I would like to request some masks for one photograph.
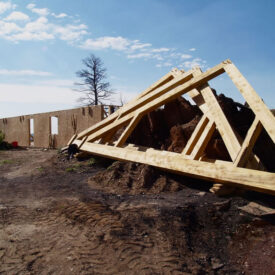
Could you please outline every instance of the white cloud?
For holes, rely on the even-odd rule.
[[[81,24],[76,26],[74,25],[66,25],[65,27],[61,26],[56,26],[53,31],[54,31],[55,34],[59,35],[59,38],[62,40],[70,41],[75,40],[77,40],[84,35],[87,34],[87,30],[86,32],[87,26],[83,24]]]
[[[191,69],[191,68],[199,66],[199,67],[204,68],[205,66],[205,64],[206,62],[200,58],[194,58],[194,59],[190,61],[186,61],[183,63],[184,67],[189,68],[187,69]]]
[[[9,21],[27,21],[31,18],[28,15],[22,12],[18,11],[13,11],[10,15],[5,18],[4,20]]]
[[[26,23],[25,26],[20,27],[13,22],[0,21],[0,37],[16,42],[22,40],[28,41],[33,40],[43,41],[44,40],[52,40],[56,38],[70,42],[79,40],[83,35],[87,34],[87,26],[83,24],[74,25],[68,24],[64,26],[57,24],[50,23],[48,19],[44,16],[40,16],[40,17],[33,21]],[[22,17],[22,14],[19,15]]]
[[[3,36],[4,38],[8,38],[9,35],[15,32],[17,32],[21,30],[22,29],[15,24],[15,23],[0,21],[0,36]]]
[[[13,35],[9,37],[10,40],[15,41],[35,41],[35,40],[39,41],[50,40],[54,39],[54,35],[43,31],[39,32],[29,32],[25,31],[25,32],[18,33]]]
[[[167,52],[171,50],[168,48],[154,48],[156,49],[152,49],[152,52],[157,53],[163,52]]]
[[[116,37],[104,36],[106,37],[100,37],[96,39],[87,39],[80,47],[84,49],[93,50],[110,49],[122,51],[127,49],[127,48],[130,44],[129,40],[124,38],[120,36]]]
[[[160,68],[163,67],[172,67],[173,65],[173,64],[169,62],[166,62],[162,63],[156,64],[156,67]]]
[[[147,58],[151,57],[151,54],[149,53],[137,53],[139,54],[135,54],[127,55],[128,60],[129,59],[136,59],[143,58]]]
[[[133,40],[133,45],[131,46],[131,50],[138,50],[143,49],[149,47],[150,47],[153,45],[149,43],[140,43],[139,40],[135,40],[134,42]]]
[[[32,12],[37,14],[41,16],[46,16],[50,13],[49,9],[45,8],[35,8],[36,5],[32,3],[27,5],[27,9],[31,10]]]
[[[27,5],[26,8],[31,10],[31,9],[35,8],[35,4],[31,3]]]
[[[13,76],[50,76],[53,74],[49,72],[40,71],[30,70],[14,70],[0,69],[0,75]]]
[[[8,37],[6,38],[13,41],[26,40],[45,40],[54,39],[54,35],[52,34],[51,27],[48,23],[48,19],[45,17],[39,17],[37,20],[27,23],[24,28],[20,28]]]
[[[186,54],[182,54],[181,57],[183,59],[188,59],[192,58],[192,55]]]
[[[8,10],[17,8],[16,7],[16,5],[15,4],[11,4],[11,2],[0,2],[0,14],[1,14],[7,11]]]
[[[26,14],[19,11],[12,12],[3,20],[0,19],[0,38],[12,41],[16,43],[20,41],[43,41],[59,39],[65,41],[69,44],[87,50],[113,50],[123,52],[128,59],[149,60],[147,59],[156,60],[156,67],[166,67],[178,64],[187,68],[200,65],[202,68],[206,61],[196,58],[192,59],[192,55],[182,53],[173,48],[164,47],[154,48],[152,44],[147,42],[143,42],[139,40],[132,40],[125,37],[117,36],[87,37],[88,33],[88,29],[87,25],[81,23],[74,18],[62,12],[57,14],[52,12],[47,8],[37,8],[36,3],[31,3],[26,6],[33,14]],[[0,1],[0,13],[16,7],[10,1],[3,2]],[[196,48],[190,48],[189,51],[192,52],[196,51]],[[60,21],[53,18],[55,18],[64,19]],[[62,21],[63,24],[57,23]],[[50,13],[52,15],[47,18]],[[178,63],[181,59],[181,64]]]
[[[156,54],[151,57],[159,61],[165,60],[164,59],[164,57],[160,56],[162,55]]]
[[[52,13],[53,16],[57,18],[64,18],[68,16],[66,13],[62,13],[58,14]]]
[[[37,20],[26,24],[24,30],[28,32],[35,32],[46,31],[49,27],[47,23],[48,23],[48,19],[45,17],[39,17]]]

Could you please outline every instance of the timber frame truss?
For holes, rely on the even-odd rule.
[[[134,99],[100,122],[72,137],[68,144],[76,144],[80,150],[97,155],[120,160],[137,162],[150,165],[173,172],[193,177],[250,189],[275,195],[275,173],[267,172],[260,160],[253,152],[253,148],[258,137],[264,127],[271,139],[275,144],[275,119],[272,113],[257,94],[253,88],[230,60],[226,60],[203,73],[199,68],[194,68],[186,72],[174,69],[151,86]],[[177,153],[142,147],[131,144],[126,144],[127,139],[143,116],[156,109],[168,102],[173,100],[184,94],[188,94],[201,110],[203,115],[182,152]],[[255,119],[243,140],[239,137],[229,123],[216,98],[207,82],[226,72],[240,92],[255,115]],[[220,134],[231,158],[231,161],[211,160],[203,158],[203,153],[216,128]],[[122,126],[124,130],[117,140],[113,142],[113,137]]]

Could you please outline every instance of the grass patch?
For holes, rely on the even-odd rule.
[[[2,160],[1,162],[0,160],[0,165],[10,164],[14,162],[11,160]]]
[[[39,172],[43,172],[44,170],[44,168],[42,167],[37,167],[37,169]]]
[[[67,172],[75,172],[78,170],[74,167],[69,167],[64,170]]]
[[[88,166],[94,166],[97,162],[95,158],[90,158],[88,161]]]
[[[72,166],[77,169],[81,167],[82,165],[79,163],[77,163]]]

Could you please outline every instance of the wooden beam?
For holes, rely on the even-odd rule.
[[[93,154],[107,157],[119,160],[138,162],[150,165],[185,175],[213,181],[232,185],[272,194],[275,194],[275,174],[267,172],[235,167],[229,164],[228,166],[217,163],[214,164],[200,161],[185,159],[183,155],[176,153],[151,149],[145,151],[133,150],[125,148],[120,148],[112,146],[97,144],[85,142],[80,150],[85,151]],[[80,141],[76,141],[77,144]]]
[[[110,131],[110,132],[102,137],[99,143],[101,144],[105,144],[107,143],[109,144],[111,142],[112,138],[116,132],[117,131]]]
[[[193,71],[187,72],[177,77],[163,86],[159,87],[153,92],[144,96],[137,101],[126,105],[119,109],[122,113],[121,115],[122,117],[136,110],[145,106],[149,101],[156,103],[153,107],[153,109],[160,106],[166,102],[172,100],[194,88],[210,80],[223,73],[224,73],[224,66],[232,62],[230,60],[226,60],[214,67],[203,73],[199,76],[192,79],[193,75]],[[91,127],[85,130],[79,134],[79,139],[86,135],[90,135],[101,129],[114,121],[118,115],[116,111],[115,113],[110,116],[102,121]],[[156,101],[161,95],[166,95],[164,102],[160,102],[160,105]],[[175,95],[169,100],[169,97],[171,97],[171,92]],[[176,86],[180,85],[180,87]],[[172,89],[173,91],[169,91]]]
[[[77,134],[74,134],[71,138],[67,144],[67,146],[71,145],[77,137]]]
[[[177,76],[179,77],[171,78],[173,79],[162,86],[161,86],[152,91],[153,92],[148,93],[134,101],[132,101],[122,107],[116,112],[102,121],[101,123],[97,123],[97,124],[85,130],[79,134],[79,138],[81,138],[86,135],[89,135],[109,124],[109,122],[113,122],[118,116],[122,117],[127,114],[133,112],[142,106],[143,106],[154,99],[182,84],[186,82],[192,78],[193,77],[192,72],[193,71],[189,71],[185,73],[182,73],[184,74]]]
[[[213,134],[216,128],[215,124],[211,119],[207,124],[204,130],[199,138],[192,151],[190,157],[191,155],[191,159],[198,160],[200,158]]]
[[[275,144],[275,119],[272,113],[264,103],[262,99],[261,99],[253,88],[240,72],[233,63],[227,64],[224,68],[227,73],[241,93],[248,104],[267,132]]]
[[[165,84],[174,79],[174,76],[171,70],[169,73],[168,73],[153,84],[151,85],[145,90],[137,96],[137,97],[130,101],[132,103],[144,96],[158,88]]]
[[[225,63],[222,63],[207,71],[203,73],[198,76],[191,79],[185,83],[174,89],[165,93],[160,96],[156,97],[152,100],[147,104],[141,105],[136,111],[140,112],[144,114],[148,113],[153,110],[161,106],[166,103],[175,99],[181,95],[189,91],[211,79],[224,72],[223,69],[224,65],[231,61],[225,61]],[[135,112],[130,112],[125,115],[118,120],[111,124],[103,128],[103,127],[97,131],[90,135],[87,141],[92,141],[96,140],[101,137],[106,133],[113,129],[117,129],[126,124],[130,121],[135,114]],[[140,100],[147,100],[146,96]]]
[[[209,120],[205,114],[204,114],[200,120],[192,134],[182,152],[182,154],[186,155],[190,155],[200,137],[206,126]]]
[[[126,128],[118,140],[115,144],[116,147],[120,147],[125,143],[127,139],[130,135],[143,116],[143,114],[141,113],[137,113],[132,119],[131,121]]]
[[[235,159],[240,149],[240,142],[228,121],[215,96],[212,90],[206,82],[205,84],[196,90],[191,91],[189,94],[202,111],[205,114],[215,122],[218,130],[223,140],[231,158],[233,160]],[[193,74],[197,76],[202,74],[201,70],[197,69]]]
[[[236,136],[236,135],[228,121],[215,96],[208,84],[204,84],[206,85],[204,87],[200,89],[200,91],[208,107],[209,116],[215,121],[218,130],[224,142],[230,156],[233,161],[236,157],[240,149],[240,143]]]
[[[79,149],[81,149],[81,147],[85,142],[87,140],[87,136],[85,137],[83,137],[78,146]]]
[[[258,119],[257,116],[252,124],[252,125],[248,131],[248,132],[245,138],[238,154],[235,160],[234,161],[234,166],[239,167],[245,167],[245,166],[248,161],[256,141],[262,130],[262,125]]]

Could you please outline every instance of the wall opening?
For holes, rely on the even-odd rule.
[[[58,117],[53,117],[55,116],[51,117],[50,118],[50,134],[49,147],[52,148],[56,148],[57,146],[57,141],[56,137],[58,134]]]
[[[29,144],[30,146],[34,146],[34,119],[32,118],[29,120],[30,124],[30,128],[29,126],[30,131],[29,136],[30,137],[29,140]]]
[[[54,135],[58,135],[58,117],[51,117],[51,134]]]

